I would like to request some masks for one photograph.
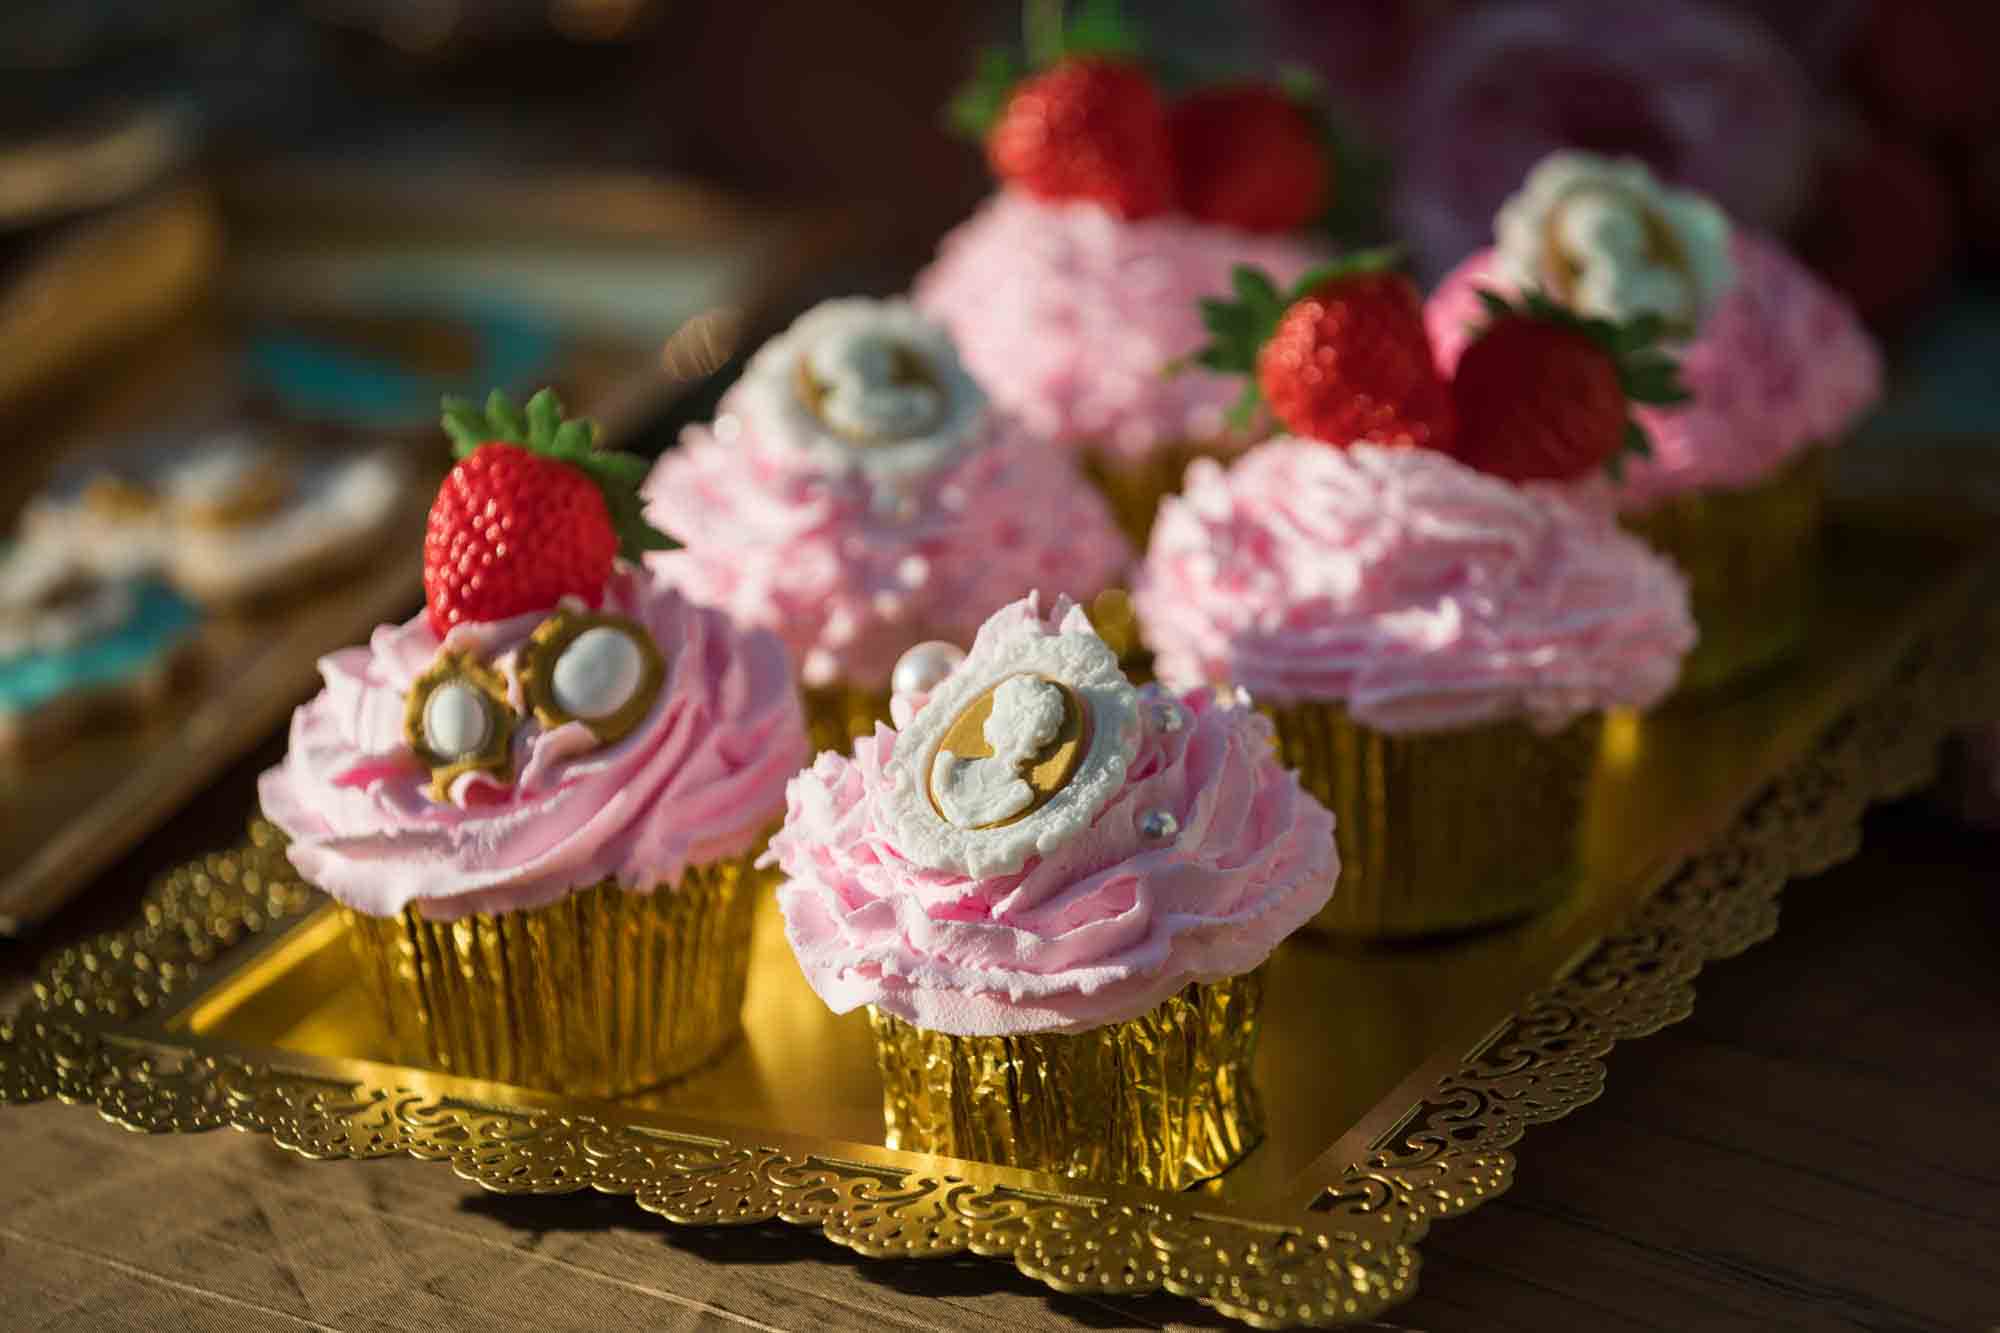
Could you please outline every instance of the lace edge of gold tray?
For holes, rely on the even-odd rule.
[[[1335,1172],[1300,1215],[1250,1216],[1194,1198],[1052,1180],[1002,1168],[934,1159],[918,1170],[877,1148],[837,1157],[774,1134],[752,1143],[664,1129],[608,1107],[589,1111],[513,1090],[498,1104],[392,1085],[306,1056],[276,1064],[179,1048],[169,1039],[115,1031],[161,1005],[229,947],[308,911],[314,896],[292,876],[273,829],[258,823],[243,847],[179,868],[150,893],[138,925],[57,954],[27,1011],[0,1025],[0,1103],[60,1100],[94,1106],[111,1122],[146,1132],[252,1131],[311,1159],[413,1158],[448,1162],[460,1176],[495,1192],[631,1194],[640,1207],[682,1225],[792,1222],[872,1257],[996,1256],[1059,1291],[1119,1295],[1172,1291],[1253,1326],[1334,1325],[1373,1317],[1415,1293],[1419,1242],[1432,1222],[1462,1213],[1504,1192],[1515,1173],[1514,1146],[1528,1125],[1554,1121],[1595,1099],[1605,1082],[1604,1058],[1617,1042],[1648,1035],[1688,1015],[1699,970],[1773,934],[1783,884],[1824,870],[1855,852],[1868,805],[1915,790],[1932,776],[1941,739],[2000,699],[2000,615],[1988,613],[1918,640],[1879,691],[1829,729],[1809,758],[1774,783],[1711,848],[1693,858],[1564,980],[1540,992],[1358,1163]]]

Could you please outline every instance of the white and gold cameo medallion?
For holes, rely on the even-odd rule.
[[[1019,632],[981,640],[957,671],[943,681],[899,735],[888,769],[887,815],[904,856],[926,867],[973,876],[1012,873],[1035,855],[1049,853],[1085,829],[1121,786],[1140,739],[1138,694],[1081,611],[1072,607],[1055,635],[1028,621]]]

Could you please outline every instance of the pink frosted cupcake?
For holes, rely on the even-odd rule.
[[[960,362],[948,333],[903,303],[856,299],[825,303],[760,349],[723,400],[713,425],[691,429],[645,481],[647,516],[684,548],[648,557],[653,572],[697,602],[724,608],[741,623],[775,630],[790,647],[805,692],[815,740],[822,748],[841,748],[886,715],[893,670],[902,651],[922,639],[965,644],[990,613],[1035,585],[1087,600],[1121,580],[1133,554],[1101,501],[1079,478],[1070,459],[990,404]]]
[[[1663,187],[1638,163],[1560,152],[1540,164],[1496,218],[1496,247],[1471,256],[1443,281],[1426,306],[1426,319],[1443,369],[1450,374],[1481,316],[1480,289],[1507,295],[1535,287],[1587,316],[1615,319],[1656,314],[1686,341],[1677,351],[1691,405],[1637,412],[1651,439],[1651,456],[1631,460],[1610,496],[1626,522],[1678,562],[1689,576],[1702,639],[1684,674],[1689,686],[1709,685],[1771,663],[1799,644],[1809,611],[1823,483],[1823,447],[1836,443],[1880,397],[1880,353],[1849,307],[1769,238],[1730,225],[1718,209],[1700,196]]]
[[[1547,903],[1566,889],[1604,710],[1649,707],[1671,688],[1694,637],[1683,582],[1673,569],[1601,514],[1575,506],[1547,488],[1525,487],[1477,472],[1434,450],[1281,438],[1256,447],[1228,470],[1206,461],[1191,468],[1185,493],[1164,503],[1134,597],[1160,679],[1177,689],[1222,682],[1247,690],[1275,720],[1282,758],[1336,815],[1342,884],[1317,924],[1343,934],[1409,936],[1498,922]]]
[[[739,1031],[753,897],[763,880],[752,864],[781,811],[784,783],[808,751],[782,644],[768,632],[738,630],[721,612],[697,607],[625,558],[647,543],[634,527],[639,459],[592,450],[588,423],[562,423],[552,397],[539,394],[526,415],[497,399],[487,419],[456,415],[462,455],[433,508],[426,554],[427,612],[321,661],[325,690],[295,713],[287,756],[259,782],[263,811],[288,837],[291,863],[346,909],[366,978],[400,1054],[459,1074],[605,1096],[664,1081],[712,1059]]]
[[[1264,959],[1328,900],[1336,869],[1330,818],[1271,757],[1269,723],[1252,711],[1202,687],[1179,697],[1131,685],[1081,612],[1060,599],[1045,616],[1033,595],[994,614],[958,665],[931,656],[896,701],[900,732],[884,727],[857,741],[852,759],[828,753],[789,787],[787,818],[770,851],[789,878],[779,893],[791,943],[809,982],[837,1013],[868,1005],[878,1036],[889,1146],[1175,1189],[1226,1170],[1262,1137],[1261,1110],[1250,1078]]]
[[[1254,264],[1288,284],[1329,254],[1311,230],[1326,223],[1342,189],[1334,141],[1318,108],[1274,84],[1242,82],[1204,88],[1167,101],[1127,32],[1106,33],[1094,22],[1089,32],[1030,37],[1030,73],[1016,81],[1010,59],[989,55],[980,80],[953,107],[961,128],[980,138],[1001,188],[973,217],[952,231],[914,288],[917,305],[950,325],[972,370],[996,400],[1038,432],[1080,452],[1135,541],[1142,542],[1160,496],[1175,489],[1190,456],[1239,450],[1251,437],[1228,419],[1237,392],[1226,378],[1198,369],[1167,377],[1162,368],[1185,360],[1205,342],[1196,301],[1226,292],[1235,265]]]

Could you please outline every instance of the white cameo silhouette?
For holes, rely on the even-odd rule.
[[[1058,737],[1064,721],[1065,703],[1061,687],[1033,675],[1017,675],[1002,682],[994,691],[991,711],[983,726],[983,735],[994,752],[990,757],[962,758],[946,748],[938,752],[932,769],[932,789],[941,814],[956,827],[969,830],[989,827],[1026,811],[1034,800],[1034,789],[1020,774],[1037,753]]]
[[[866,328],[825,339],[811,349],[807,358],[810,374],[824,392],[818,409],[829,426],[850,438],[896,440],[916,435],[936,425],[945,408],[940,388],[923,370],[910,346],[884,331]]]

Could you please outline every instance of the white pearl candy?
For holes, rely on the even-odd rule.
[[[899,695],[925,693],[934,689],[964,661],[965,653],[955,645],[944,641],[929,641],[915,645],[904,652],[893,669],[891,681],[892,692]]]
[[[433,690],[425,702],[422,718],[426,744],[437,755],[454,761],[478,753],[492,736],[493,723],[485,700],[477,689],[460,681],[450,681]]]
[[[1142,838],[1155,842],[1161,842],[1175,837],[1181,829],[1178,820],[1170,811],[1163,809],[1154,809],[1143,814],[1139,820],[1138,830]]]
[[[641,684],[645,663],[639,647],[627,632],[606,625],[586,629],[565,647],[551,674],[551,693],[556,706],[570,716],[594,721],[614,714],[632,698]]]

